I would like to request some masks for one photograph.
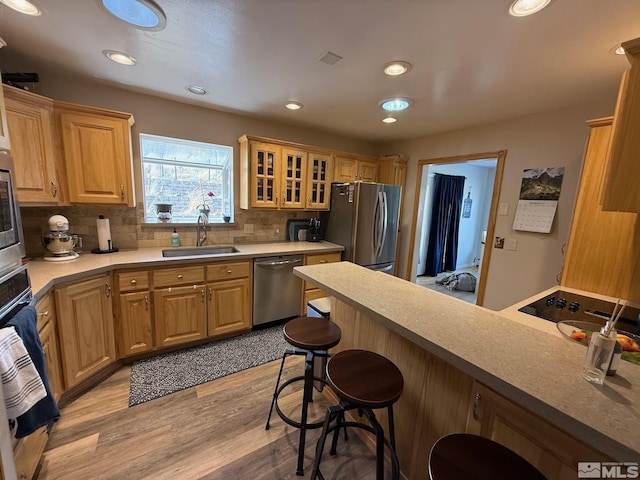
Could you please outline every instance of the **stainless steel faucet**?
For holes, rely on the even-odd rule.
[[[204,213],[200,213],[197,220],[196,235],[196,246],[203,246],[206,241],[207,237],[207,227],[209,226],[209,222],[208,218]]]

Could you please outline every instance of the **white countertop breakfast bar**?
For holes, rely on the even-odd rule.
[[[516,306],[497,312],[473,305],[403,280],[346,262],[296,267],[295,274],[328,292],[335,298],[331,307],[340,309],[341,303],[355,312],[372,319],[369,330],[376,322],[424,351],[435,356],[592,448],[617,461],[640,461],[640,366],[621,361],[616,376],[607,378],[603,387],[588,383],[580,375],[586,351],[585,346],[563,339],[553,323],[517,311]],[[405,377],[405,391],[413,370],[421,367],[409,362],[407,368],[400,367]],[[432,445],[420,445],[426,457]],[[398,410],[404,407],[400,398]]]
[[[29,272],[34,295],[38,297],[54,285],[70,281],[81,280],[91,274],[105,273],[116,269],[129,268],[168,267],[172,265],[183,265],[215,261],[246,260],[266,256],[288,255],[342,251],[344,247],[328,242],[291,242],[272,242],[249,244],[233,244],[237,252],[223,254],[167,257],[163,257],[162,250],[171,250],[171,247],[144,248],[127,250],[106,254],[81,253],[78,259],[54,262],[37,258],[29,260]],[[215,245],[205,245],[210,247]]]

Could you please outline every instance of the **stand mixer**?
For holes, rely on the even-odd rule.
[[[72,260],[79,257],[78,253],[73,250],[79,242],[79,237],[74,234],[68,234],[69,226],[69,222],[67,218],[61,215],[52,215],[48,221],[50,233],[41,237],[42,243],[47,251],[43,258],[48,261],[61,261]]]

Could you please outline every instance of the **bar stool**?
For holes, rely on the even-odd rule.
[[[464,433],[457,433],[441,437],[432,447],[429,460],[429,480],[511,480],[516,478],[520,480],[543,480],[547,478],[528,462],[510,449],[490,439],[476,435]]]
[[[352,349],[337,353],[330,358],[327,364],[327,381],[341,401],[338,405],[329,407],[326,414],[321,435],[317,443],[316,454],[312,473],[310,478],[314,480],[318,477],[324,479],[319,468],[326,438],[330,432],[334,431],[330,454],[335,455],[340,427],[352,427],[364,429],[376,435],[376,480],[382,480],[384,476],[384,450],[385,446],[389,449],[391,457],[392,477],[395,480],[399,478],[399,464],[395,449],[395,433],[393,413],[393,405],[402,394],[404,382],[402,374],[395,364],[386,358],[376,353],[364,350]],[[384,430],[376,418],[373,409],[388,408],[389,440],[384,437]],[[356,409],[367,418],[369,424],[345,421],[345,412]],[[335,419],[335,424],[330,424]]]
[[[274,408],[285,423],[296,428],[300,429],[296,475],[304,475],[303,467],[306,430],[322,427],[323,422],[307,423],[308,404],[313,401],[313,387],[314,381],[322,385],[326,384],[326,379],[313,376],[313,366],[316,359],[326,358],[330,356],[327,350],[337,345],[341,338],[341,330],[337,325],[326,318],[302,316],[291,320],[285,324],[283,331],[285,340],[295,348],[288,349],[284,352],[266,424],[265,431],[270,429],[270,419]],[[303,381],[303,399],[300,423],[283,414],[278,404],[278,397],[285,387],[297,381]],[[289,355],[301,355],[306,356],[304,374],[288,380],[280,386],[280,382],[285,360]]]

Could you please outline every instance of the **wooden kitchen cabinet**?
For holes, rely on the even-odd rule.
[[[109,275],[104,275],[96,278],[56,289],[55,298],[60,340],[61,354],[65,383],[67,389],[90,377],[116,360],[116,352],[114,338],[113,312],[111,294],[111,284]]]
[[[213,264],[206,267],[207,287],[207,336],[211,337],[250,330],[252,326],[252,262],[245,261]]]
[[[301,315],[306,315],[307,307],[307,303],[311,300],[328,296],[326,292],[316,287],[309,282],[303,281],[303,290],[301,310]],[[325,253],[309,254],[305,255],[305,265],[314,265],[327,263],[340,262],[341,260],[341,252],[329,252]]]
[[[0,150],[10,150],[9,132],[5,108],[4,94],[0,88]]]
[[[311,152],[308,155],[307,201],[306,207],[310,209],[319,210],[328,210],[330,206],[331,183],[333,179],[333,159],[331,155],[322,154]]]
[[[603,210],[640,213],[640,190],[637,186],[640,182],[640,163],[638,159],[640,155],[640,37],[622,44],[628,59],[632,67],[624,73],[620,87],[615,109],[611,142],[607,157],[607,162],[601,199]]]
[[[136,354],[152,350],[154,347],[152,327],[151,295],[149,283],[149,275],[147,271],[117,272],[116,279],[119,293],[115,318],[116,339],[118,355],[120,357]]]
[[[131,114],[55,101],[56,121],[60,130],[63,151],[69,202],[81,204],[105,204],[135,206],[135,200],[133,190],[133,181],[130,128],[133,124],[133,118]]]
[[[587,122],[591,129],[584,158],[569,236],[560,285],[617,298],[627,299],[633,302],[640,302],[640,271],[637,267],[640,263],[640,237],[637,233],[639,218],[638,213],[605,211],[598,201],[598,193],[601,187],[612,130],[613,117],[607,117]]]
[[[58,340],[56,312],[53,304],[53,300],[49,294],[45,294],[36,304],[37,320],[37,326],[45,357],[48,378],[52,395],[57,402],[64,391],[64,385]]]
[[[153,323],[155,334],[155,347],[163,347],[181,344],[187,342],[206,338],[207,334],[206,328],[205,277],[205,271],[203,265],[194,267],[181,267],[152,271],[154,289],[153,294],[153,304],[154,308]]]
[[[54,103],[51,99],[16,88],[3,85],[6,108],[7,123],[11,138],[11,154],[14,160],[15,182],[18,198],[21,204],[62,204],[62,199],[60,184],[58,178],[58,166],[55,146],[54,109]]]
[[[577,472],[577,465],[579,461],[597,462],[602,461],[612,461],[607,456],[589,447],[521,407],[506,399],[478,382],[474,380],[472,402],[468,418],[466,432],[489,438],[509,448],[524,458],[537,468],[548,478],[559,480],[575,480]]]
[[[346,157],[336,156],[335,161],[334,181],[346,183],[355,181],[376,182],[378,177],[378,166],[377,161],[372,159],[370,160],[350,158]]]

